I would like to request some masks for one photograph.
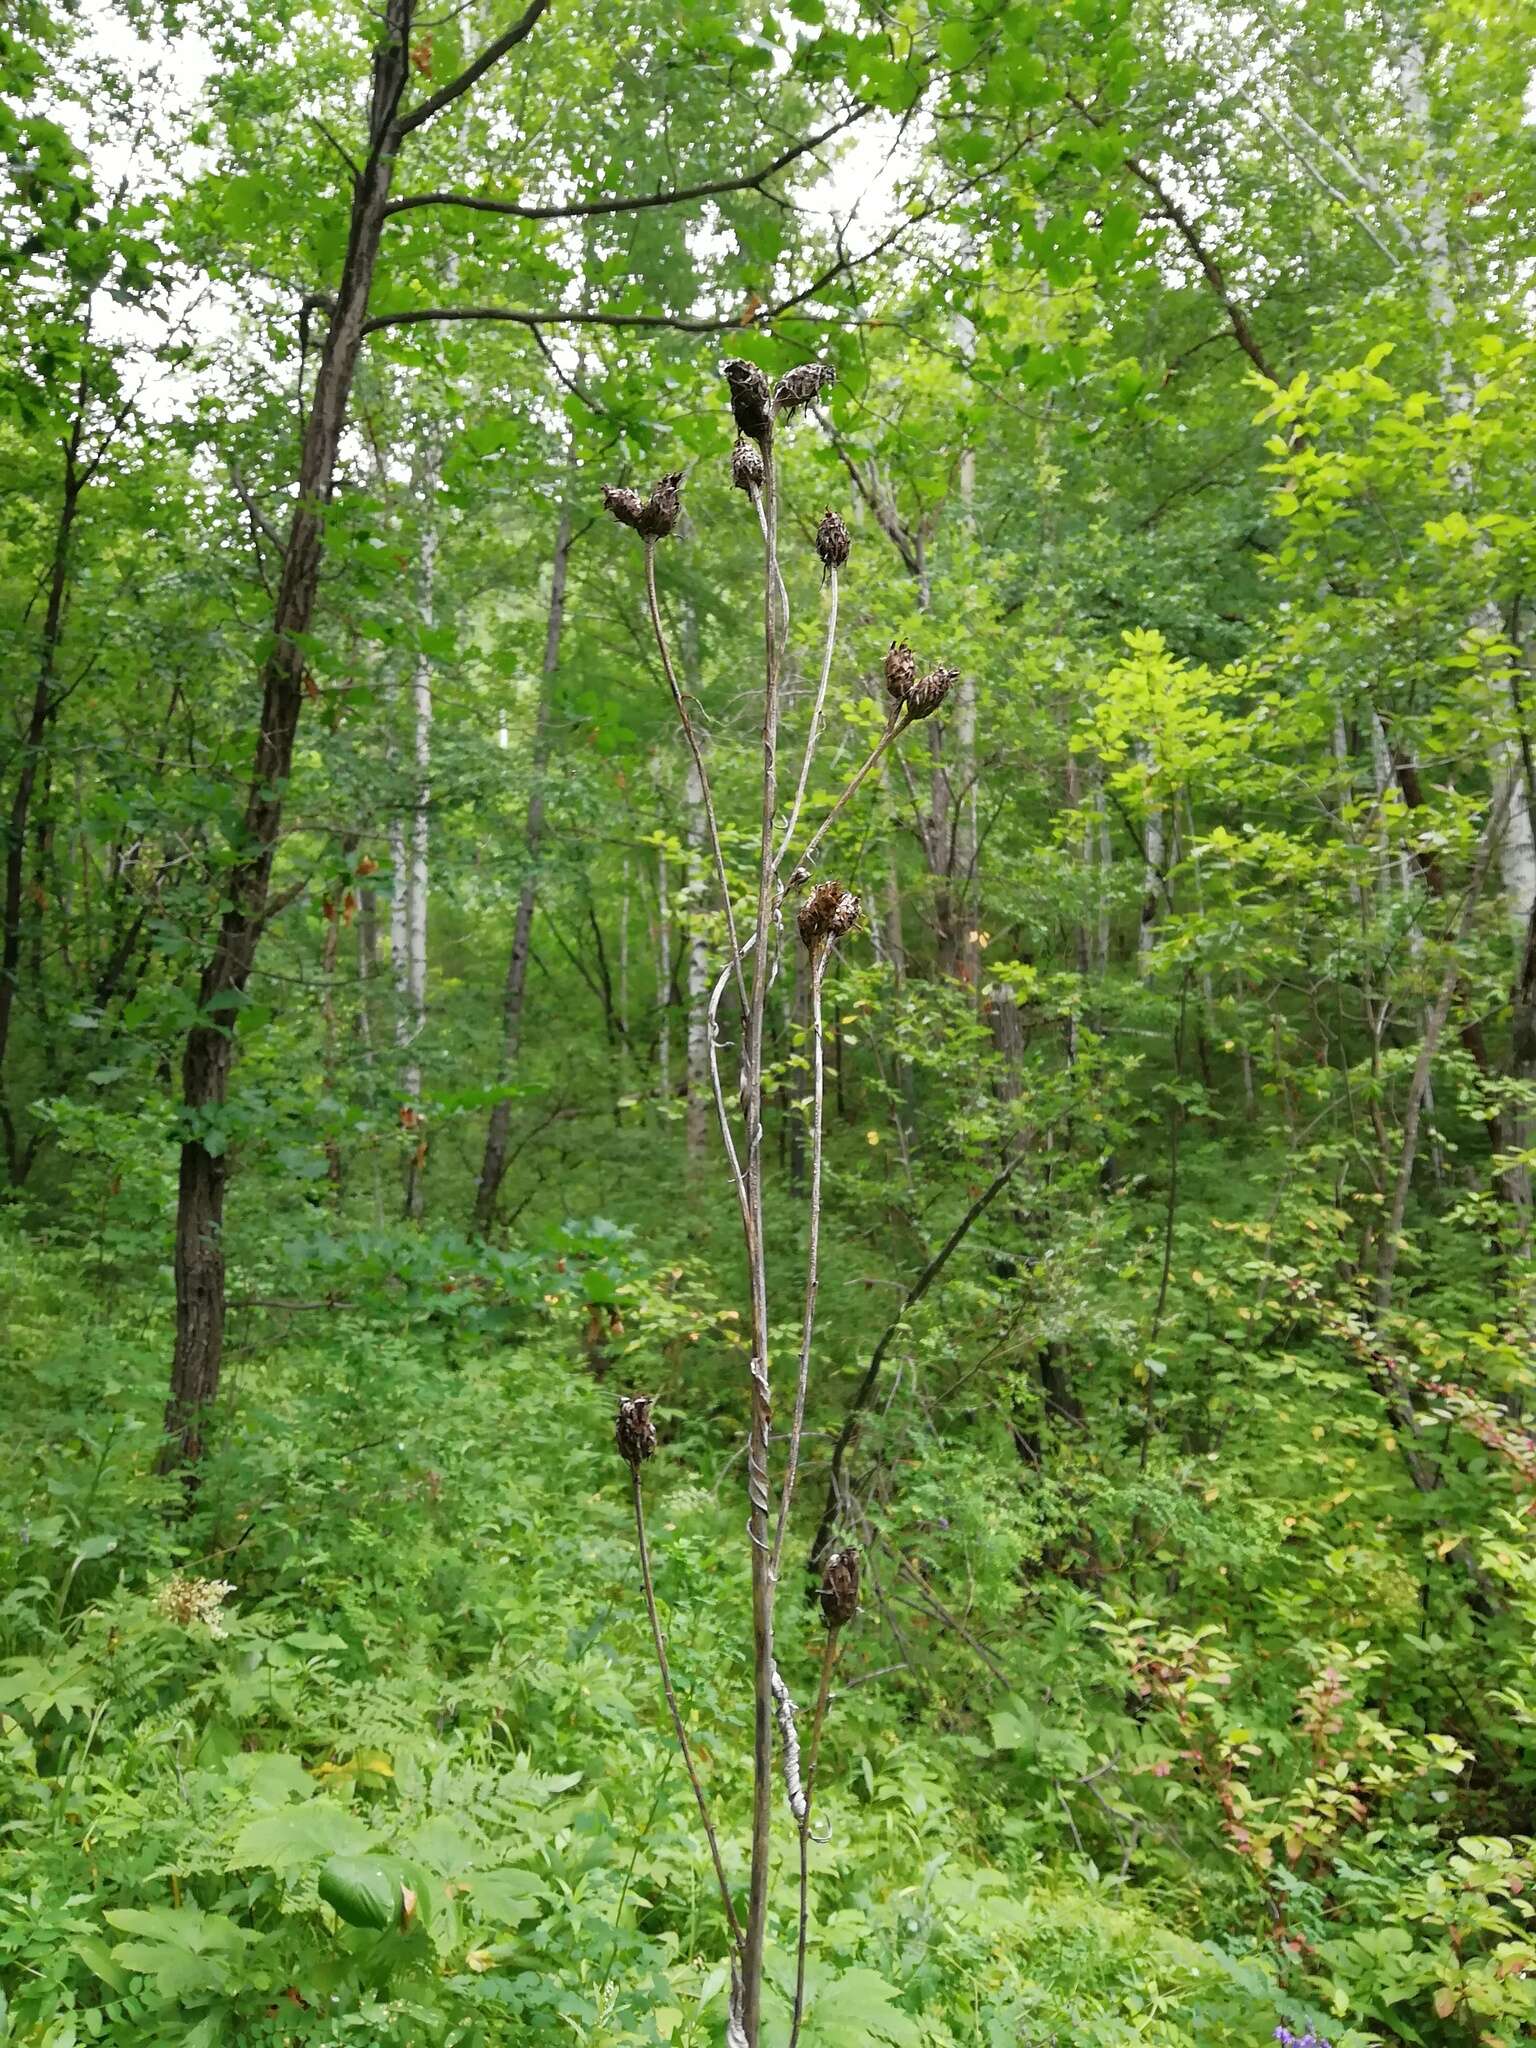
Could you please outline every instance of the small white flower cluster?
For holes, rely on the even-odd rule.
[[[155,1596],[155,1605],[160,1613],[183,1628],[189,1629],[195,1624],[203,1625],[211,1636],[222,1639],[227,1636],[226,1617],[221,1612],[222,1602],[234,1590],[233,1583],[177,1574],[169,1579]]]

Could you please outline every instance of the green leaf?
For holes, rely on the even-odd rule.
[[[276,1870],[299,1868],[331,1856],[360,1854],[368,1848],[369,1831],[360,1819],[331,1801],[318,1798],[304,1805],[252,1821],[237,1836],[231,1858],[231,1868],[261,1867]]]
[[[377,1860],[351,1856],[336,1856],[325,1865],[318,1878],[319,1897],[347,1924],[356,1927],[384,1931],[401,1924],[403,1904],[400,1881]]]

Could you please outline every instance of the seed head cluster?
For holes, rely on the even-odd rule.
[[[646,540],[655,540],[668,537],[675,531],[681,515],[680,489],[683,481],[683,471],[665,474],[653,486],[649,496],[643,500],[638,492],[627,486],[602,485],[602,494],[605,507],[618,522],[635,530]]]
[[[749,493],[762,487],[765,473],[761,451],[742,433],[734,445],[731,461],[731,480],[734,487]]]
[[[893,711],[905,710],[910,720],[926,718],[938,710],[959,678],[958,670],[939,665],[920,676],[916,656],[908,643],[892,641],[884,660],[885,687],[893,702]]]
[[[830,365],[810,363],[797,366],[784,374],[774,387],[772,397],[774,414],[786,417],[811,406],[825,389],[836,383],[836,371]]]
[[[884,675],[886,691],[898,705],[903,704],[917,676],[917,660],[912,648],[905,642],[892,641],[884,659]]]
[[[930,716],[939,709],[959,677],[958,669],[939,666],[917,678],[907,691],[906,706],[910,717],[915,720]]]
[[[729,387],[733,417],[739,433],[762,445],[770,438],[772,429],[773,394],[766,375],[759,366],[743,359],[728,359],[721,366]]]
[[[816,533],[816,550],[827,575],[845,565],[848,560],[851,548],[851,538],[845,522],[832,509],[826,509]]]
[[[634,1470],[653,1455],[657,1446],[657,1430],[651,1417],[652,1397],[637,1395],[620,1399],[615,1420],[615,1441],[621,1455]]]
[[[805,900],[798,913],[797,923],[802,942],[813,952],[826,941],[844,936],[854,928],[860,915],[860,899],[837,882],[827,881],[817,886]]]
[[[858,1549],[850,1547],[829,1553],[824,1563],[819,1596],[823,1617],[829,1629],[839,1629],[851,1621],[858,1611],[859,1599],[860,1559]]]

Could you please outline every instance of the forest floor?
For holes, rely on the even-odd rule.
[[[0,1476],[0,1751],[8,1817],[0,1859],[10,2039],[36,2043],[482,2043],[719,2041],[727,1979],[724,1943],[694,1805],[667,1729],[641,1599],[626,1471],[612,1448],[612,1389],[589,1369],[574,1327],[455,1338],[339,1312],[263,1313],[240,1323],[227,1416],[189,1514],[155,1471],[165,1340],[162,1295],[13,1240],[11,1453]],[[840,1669],[820,1778],[807,2048],[859,2043],[1263,2042],[1279,2012],[1265,1971],[1139,1909],[1122,1876],[1076,1851],[1070,1805],[1041,1781],[1023,1799],[981,1687],[974,1708],[885,1671],[877,1630],[854,1625]],[[715,1804],[732,1879],[743,1879],[750,1705],[737,1476],[703,1432],[664,1445],[647,1472],[657,1586],[683,1709]],[[317,1889],[335,1859],[373,1859],[415,1895],[407,1926],[380,1931],[344,1925]],[[770,1970],[774,2039],[787,2035],[796,1870],[786,1826]],[[813,1691],[820,1638],[809,1609],[784,1601],[782,1665],[797,1697]],[[914,1649],[934,1624],[918,1610],[900,1623]]]

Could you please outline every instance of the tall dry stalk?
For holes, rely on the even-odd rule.
[[[776,1665],[774,1631],[778,1577],[799,1467],[814,1345],[819,1276],[823,1143],[822,988],[832,951],[859,922],[859,899],[832,880],[811,887],[795,921],[808,955],[811,992],[812,1065],[810,1219],[792,1419],[776,1500],[764,1177],[764,1025],[768,992],[778,972],[785,898],[811,880],[814,861],[833,825],[899,734],[940,707],[957,677],[942,666],[921,675],[910,649],[893,646],[884,671],[892,709],[885,729],[797,854],[792,849],[805,805],[835,658],[840,571],[849,559],[849,532],[834,512],[825,513],[815,535],[828,601],[823,657],[810,725],[787,817],[780,819],[778,758],[783,651],[790,624],[788,590],[779,559],[779,482],[775,433],[786,419],[812,405],[833,374],[814,363],[790,371],[773,388],[757,366],[733,360],[724,365],[738,435],[730,475],[755,512],[763,538],[761,764],[751,933],[741,938],[705,754],[668,642],[655,573],[657,545],[675,534],[681,517],[681,472],[663,476],[646,497],[628,486],[604,486],[606,509],[643,541],[646,611],[700,794],[728,946],[707,1006],[707,1047],[716,1117],[747,1256],[750,1348],[746,1458],[753,1650],[752,1800],[748,1884],[744,1915],[731,1895],[717,1832],[677,1707],[654,1589],[642,1499],[641,1466],[656,1448],[650,1398],[636,1395],[621,1403],[615,1438],[631,1469],[642,1582],[664,1694],[708,1842],[733,1951],[727,2048],[760,2048],[772,1846],[774,1741],[777,1728],[787,1800],[798,1834],[800,1879],[792,2040],[798,2039],[804,2005],[810,1804],[833,1664],[841,1631],[857,1607],[858,1558],[851,1549],[828,1556],[820,1600],[829,1631],[812,1728],[809,1769],[802,1775],[795,1703]],[[740,1045],[734,1114],[720,1071],[720,1003],[733,984],[741,1007]]]

